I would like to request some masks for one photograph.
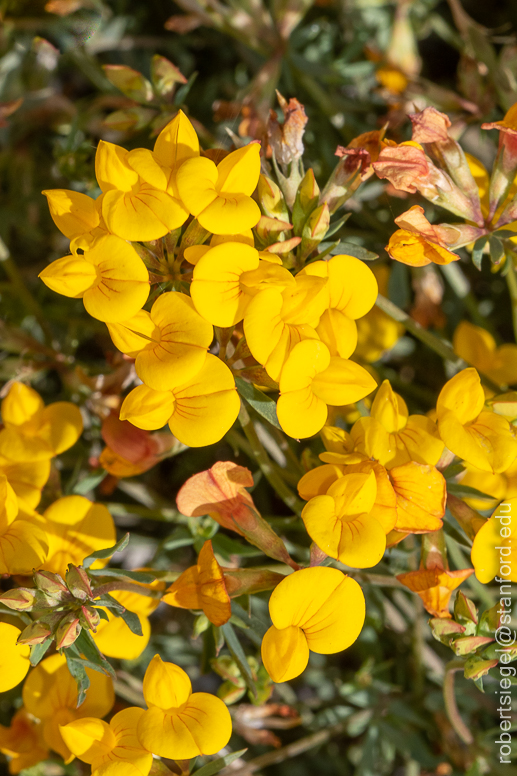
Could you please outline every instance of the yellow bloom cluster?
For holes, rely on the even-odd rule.
[[[378,293],[376,277],[362,261],[342,254],[327,261],[314,261],[294,275],[273,252],[256,250],[252,231],[261,217],[260,207],[252,197],[260,176],[260,144],[254,142],[228,154],[217,164],[200,150],[197,136],[188,118],[181,111],[159,134],[153,151],[142,149],[127,150],[101,140],[96,153],[96,176],[102,194],[95,200],[74,191],[52,190],[45,192],[55,224],[70,240],[71,255],[54,261],[39,276],[53,291],[82,300],[89,314],[106,323],[116,348],[134,360],[136,373],[142,382],[126,397],[119,416],[144,430],[158,429],[168,423],[173,434],[188,446],[204,446],[218,441],[234,423],[240,408],[233,375],[226,362],[208,352],[214,337],[214,326],[225,329],[241,326],[251,355],[279,387],[278,417],[284,431],[295,438],[312,436],[326,423],[328,407],[360,400],[376,387],[371,374],[350,359],[357,345],[357,320],[369,313]],[[172,232],[178,241],[180,227],[193,216],[169,268],[169,289],[156,296],[148,311],[145,307],[155,275],[150,276],[142,257],[146,250],[130,243],[156,241]],[[211,232],[210,245],[202,244]]]

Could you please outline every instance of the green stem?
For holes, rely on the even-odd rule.
[[[515,274],[515,269],[512,262],[506,277],[507,277],[507,281],[508,289],[510,294],[512,311],[512,317],[515,340],[517,341],[517,280]]]
[[[443,687],[443,694],[446,712],[450,722],[454,730],[462,742],[467,745],[471,745],[474,741],[474,739],[471,732],[464,722],[460,715],[456,702],[454,687],[454,673],[464,669],[464,665],[463,661],[453,660],[446,665]]]
[[[302,511],[304,504],[292,491],[286,484],[280,475],[276,470],[265,449],[259,439],[250,417],[243,403],[241,401],[241,409],[239,413],[239,420],[250,445],[252,453],[260,468],[266,478],[277,494],[292,511],[299,515]]]

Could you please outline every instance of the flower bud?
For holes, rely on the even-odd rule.
[[[64,593],[68,594],[68,590],[61,576],[48,571],[41,570],[34,572],[33,577],[36,587],[46,593],[55,594]]]
[[[82,606],[79,614],[79,618],[83,627],[96,632],[98,626],[100,622],[100,615],[97,609],[91,606]]]
[[[258,183],[258,200],[262,210],[268,216],[272,218],[276,218],[283,221],[289,221],[289,213],[282,192],[276,183],[270,178],[264,175],[260,175]]]
[[[0,602],[11,609],[19,611],[31,611],[35,603],[37,591],[27,588],[17,588],[4,593],[0,598]]]
[[[84,568],[75,566],[73,564],[69,564],[66,574],[66,582],[69,590],[74,597],[82,601],[93,598],[93,592],[91,588],[90,580]]]
[[[153,90],[149,81],[139,72],[125,65],[103,65],[104,73],[108,80],[128,97],[137,102],[147,102],[153,98]]]
[[[304,212],[309,212],[312,208],[314,201],[320,194],[320,190],[315,178],[313,169],[311,167],[305,175],[300,184],[298,191],[299,198],[301,207]]]
[[[313,211],[307,220],[302,233],[302,242],[300,252],[300,257],[303,261],[313,252],[324,238],[329,228],[330,220],[330,213],[328,203],[324,203]]]
[[[452,646],[454,653],[458,656],[463,656],[475,651],[480,648],[485,646],[493,641],[493,639],[489,637],[477,636],[465,636],[454,640]]]
[[[18,644],[26,644],[31,646],[42,643],[44,641],[51,635],[52,631],[50,626],[42,622],[33,622],[22,631],[17,641]]]
[[[55,632],[57,650],[68,647],[75,642],[81,632],[82,628],[79,618],[75,612],[70,612],[62,618]]]

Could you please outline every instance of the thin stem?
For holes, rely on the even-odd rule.
[[[471,745],[474,741],[474,739],[471,732],[464,722],[460,715],[456,702],[454,687],[454,673],[463,669],[464,665],[463,661],[453,660],[447,664],[445,674],[443,686],[443,694],[446,711],[450,722],[454,730],[462,742],[467,745]]]
[[[507,276],[507,281],[508,289],[510,294],[512,311],[512,317],[515,341],[517,341],[517,280],[515,274],[515,269],[510,257],[506,260],[511,262]]]
[[[126,591],[153,598],[160,598],[162,594],[158,591],[155,591],[137,583],[127,582],[120,580],[106,583],[94,588],[93,592],[96,598],[115,591]]]
[[[279,497],[283,500],[285,504],[297,514],[301,514],[304,504],[293,492],[284,481],[280,475],[276,470],[265,449],[259,439],[250,417],[243,403],[241,401],[241,409],[239,413],[239,420],[250,445],[252,453],[260,468],[264,475]]]

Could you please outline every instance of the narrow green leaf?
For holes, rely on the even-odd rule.
[[[500,264],[503,259],[505,255],[504,247],[502,243],[494,234],[489,237],[489,243],[490,255],[492,263],[496,265]]]
[[[259,414],[275,427],[281,430],[276,411],[276,402],[253,385],[236,376],[235,381],[238,392]]]
[[[232,613],[242,620],[253,634],[260,639],[260,643],[266,632],[269,628],[269,624],[265,621],[253,614],[251,614],[242,607],[237,601],[233,600],[232,603]]]
[[[85,657],[88,662],[100,672],[115,678],[115,672],[111,665],[102,654],[98,648],[89,631],[83,628],[79,636],[74,643],[77,650]]]
[[[42,659],[48,650],[53,640],[52,638],[48,638],[40,644],[33,645],[30,650],[30,662],[32,666],[36,666]]]
[[[325,235],[326,240],[331,236],[337,232],[346,222],[350,218],[352,214],[350,211],[343,216],[339,219],[333,223],[331,223]]]
[[[379,258],[379,255],[373,252],[368,250],[361,246],[354,243],[345,242],[341,241],[332,252],[335,255],[343,254],[352,256],[364,261],[371,261]]]
[[[192,74],[188,80],[188,82],[179,88],[174,98],[174,107],[180,107],[184,102],[198,75],[197,71]]]
[[[88,568],[98,559],[103,559],[110,558],[114,553],[122,551],[129,543],[130,534],[126,533],[124,537],[112,547],[96,551],[84,558],[83,563],[84,568]]]
[[[257,689],[251,673],[251,671],[244,652],[239,640],[231,624],[228,622],[220,627],[223,634],[228,648],[239,669],[248,689],[255,698],[257,697]]]
[[[142,636],[143,634],[141,625],[140,620],[137,615],[133,612],[126,609],[118,615],[123,619],[126,624],[131,631],[133,633],[138,636]]]
[[[88,570],[90,575],[96,577],[111,577],[123,580],[125,579],[141,583],[150,583],[156,580],[154,576],[146,572],[130,571],[123,569],[109,569],[105,568],[103,569]]]
[[[95,605],[104,607],[114,611],[117,615],[121,613],[125,608],[115,599],[109,594],[105,593],[105,594],[95,599]]]
[[[77,704],[77,709],[81,706],[86,697],[86,693],[90,685],[90,680],[86,673],[86,666],[83,660],[73,658],[68,648],[65,653],[68,668],[77,685],[77,691],[78,695]]]
[[[247,749],[242,749],[219,758],[203,766],[192,774],[192,776],[213,776],[221,771],[225,767],[240,757],[247,752]]]
[[[102,619],[109,622],[109,617],[106,611],[102,608],[93,607],[95,608],[95,609],[98,613],[101,619]]]
[[[442,472],[443,477],[447,480],[452,479],[458,475],[465,471],[465,467],[461,462],[456,464],[452,464],[447,467]]]
[[[479,270],[481,270],[481,265],[482,261],[483,251],[487,242],[488,238],[487,236],[482,236],[475,241],[472,253],[472,261],[475,267]]]
[[[480,498],[489,501],[493,500],[493,497],[474,488],[469,486],[463,485],[460,483],[455,483],[447,482],[447,491],[458,498]]]
[[[71,493],[78,495],[84,495],[93,490],[104,480],[108,473],[107,471],[102,471],[102,472],[90,475],[77,482],[73,488]]]

